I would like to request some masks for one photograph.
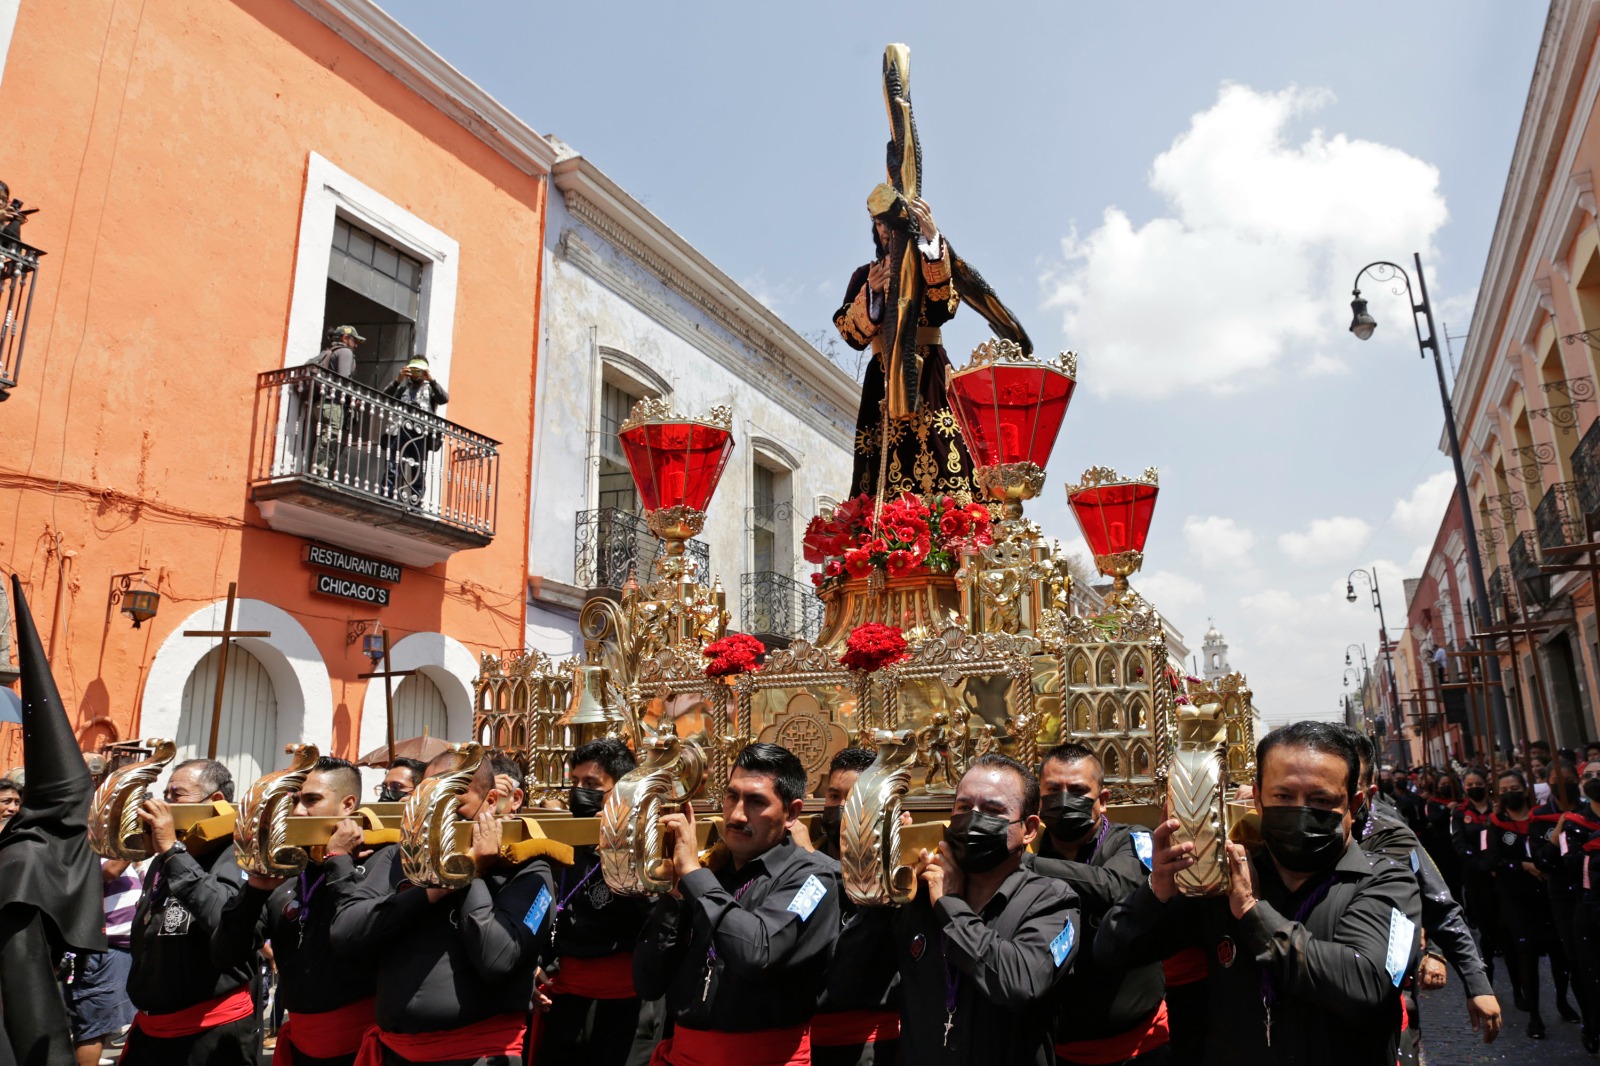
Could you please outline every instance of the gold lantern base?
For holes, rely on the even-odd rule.
[[[976,467],[973,473],[974,481],[981,490],[987,501],[1000,507],[1001,516],[995,527],[994,536],[997,543],[1012,541],[1032,541],[1042,534],[1037,524],[1023,518],[1023,502],[1036,497],[1043,489],[1045,481],[1045,470],[1037,464],[1025,461],[1021,462]]]
[[[846,640],[855,628],[870,622],[899,627],[912,647],[937,636],[959,619],[961,597],[955,575],[920,573],[891,578],[875,571],[866,578],[851,578],[818,594],[826,606],[823,627],[816,646],[826,649],[836,657],[844,653]]]

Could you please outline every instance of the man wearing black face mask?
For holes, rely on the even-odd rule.
[[[1110,822],[1105,813],[1110,793],[1104,786],[1102,765],[1087,746],[1068,742],[1047,753],[1040,769],[1041,817],[1046,832],[1039,837],[1036,857],[1025,857],[1024,865],[1067,884],[1079,896],[1085,937],[1091,942],[1106,912],[1147,880],[1151,841],[1149,830]],[[1101,966],[1089,954],[1081,955],[1057,991],[1056,1053],[1061,1064],[1121,1062],[1158,1063],[1170,1060],[1162,967],[1158,962],[1133,967]]]
[[[1196,863],[1193,842],[1173,840],[1179,821],[1169,818],[1153,834],[1153,868],[1149,882],[1110,910],[1093,945],[1097,960],[1107,964],[1154,961],[1194,943],[1206,950],[1210,963],[1210,996],[1203,1066],[1393,1066],[1401,1020],[1398,986],[1411,970],[1417,953],[1418,892],[1410,871],[1364,853],[1349,834],[1350,813],[1358,790],[1360,755],[1341,727],[1322,722],[1303,722],[1273,730],[1258,743],[1255,797],[1265,847],[1251,855],[1235,842],[1225,846],[1231,887],[1225,897],[1180,897],[1174,875]]]
[[[811,1050],[814,1066],[872,1066],[896,1061],[900,1028],[899,1001],[900,980],[894,952],[893,912],[885,907],[861,907],[842,896],[842,925],[824,990],[811,1024]],[[870,749],[851,747],[839,751],[830,763],[823,813],[817,821],[817,851],[838,860],[843,807],[861,774],[877,757]]]
[[[395,759],[387,769],[384,779],[375,790],[378,802],[403,802],[411,793],[426,775],[426,763],[417,759],[402,757]]]
[[[1374,751],[1371,739],[1359,730],[1343,727],[1360,754],[1361,773],[1357,809],[1353,812],[1352,833],[1368,854],[1383,857],[1412,872],[1420,891],[1422,924],[1428,949],[1420,964],[1416,980],[1404,986],[1407,1023],[1400,1038],[1400,1061],[1405,1066],[1419,1062],[1421,1046],[1421,1013],[1416,991],[1441,989],[1446,981],[1446,960],[1455,968],[1466,991],[1469,1019],[1486,1043],[1495,1040],[1502,1023],[1501,1011],[1484,964],[1461,909],[1427,850],[1397,811],[1387,803],[1371,798]]]
[[[557,877],[553,950],[557,962],[539,977],[539,991],[550,1003],[541,1026],[539,1056],[550,1062],[581,1062],[595,1066],[620,1066],[629,1059],[642,1007],[632,982],[633,948],[648,912],[649,900],[614,896],[602,876],[596,847],[576,847],[573,864],[562,868]],[[580,745],[569,757],[570,792],[567,806],[574,817],[597,818],[617,781],[636,767],[632,752],[618,740],[603,739]]]
[[[974,760],[959,785],[949,826],[936,854],[922,853],[917,872],[926,890],[896,913],[897,950],[903,985],[901,1061],[911,1063],[985,1063],[1026,1066],[1053,1066],[1052,989],[1070,968],[1082,937],[1077,898],[1067,884],[1024,869],[1021,855],[1039,834],[1039,786],[1034,774],[1014,760],[991,752]]]

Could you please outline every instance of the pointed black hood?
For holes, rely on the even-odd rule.
[[[88,846],[86,823],[94,786],[73,733],[18,578],[11,577],[17,627],[26,783],[21,811],[0,831],[0,908],[31,906],[40,912],[52,937],[66,950],[105,950],[102,887],[98,860]]]

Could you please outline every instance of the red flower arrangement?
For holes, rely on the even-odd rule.
[[[926,569],[939,574],[956,570],[962,545],[984,546],[992,544],[992,518],[986,505],[977,502],[961,505],[951,496],[920,497],[906,492],[898,498],[886,501],[875,526],[873,496],[863,494],[836,505],[830,518],[819,515],[811,518],[803,542],[806,561],[823,564],[824,570],[811,576],[818,588],[828,588],[849,578],[865,578],[875,570],[884,570],[893,578]]]
[[[877,623],[866,623],[853,630],[846,641],[846,650],[839,660],[844,666],[869,672],[878,670],[908,657],[908,646],[900,628]]]
[[[704,671],[707,677],[719,677],[746,673],[756,668],[758,657],[767,652],[764,644],[755,637],[740,633],[734,633],[704,646],[702,653],[709,661]]]

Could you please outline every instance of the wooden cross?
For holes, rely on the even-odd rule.
[[[1545,696],[1544,679],[1536,642],[1537,635],[1571,621],[1571,617],[1561,618],[1548,618],[1538,625],[1526,617],[1526,612],[1522,613],[1520,621],[1511,621],[1519,616],[1514,613],[1514,606],[1509,590],[1501,594],[1506,624],[1473,634],[1475,636],[1508,637],[1507,645],[1511,660],[1515,686],[1519,694],[1524,690],[1520,661],[1514,644],[1517,639],[1527,640],[1531,653],[1533,702],[1546,737],[1553,743],[1554,735],[1551,717]],[[1522,708],[1517,717],[1518,733],[1525,733]],[[1524,758],[1528,747],[1524,735]]]
[[[383,670],[357,674],[360,679],[383,678],[386,704],[386,737],[388,765],[392,767],[394,762],[395,726],[392,678],[410,676],[418,673],[416,669],[397,671],[392,670],[390,664],[390,638],[386,628],[381,634],[383,645]]]
[[[222,651],[219,664],[210,725],[207,758],[215,760],[216,756],[223,702],[229,648],[235,638],[244,637],[268,638],[272,635],[269,631],[237,631],[232,628],[236,598],[236,582],[229,582],[224,621],[221,631],[206,631],[184,630],[183,635],[187,637],[220,638]]]

